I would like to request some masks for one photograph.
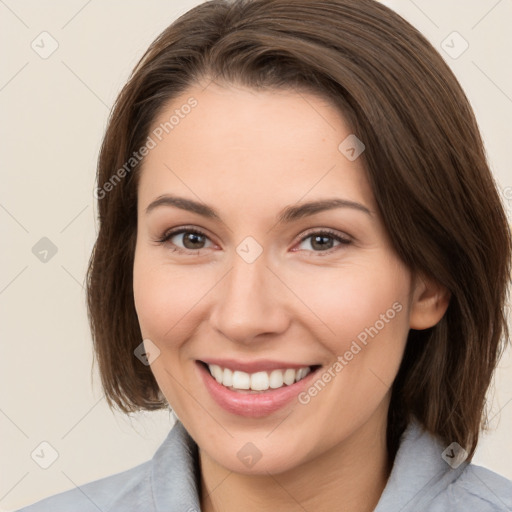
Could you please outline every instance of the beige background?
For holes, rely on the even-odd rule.
[[[1,464],[0,491],[0,510],[12,510],[51,494],[127,469],[150,458],[169,430],[173,420],[168,412],[138,414],[130,418],[110,412],[103,398],[95,368],[91,373],[91,343],[87,324],[83,285],[86,266],[95,236],[94,171],[100,143],[112,103],[134,65],[151,41],[176,17],[200,2],[192,0],[109,1],[81,0],[51,2],[0,0],[0,35],[3,52],[0,82],[2,187],[0,193],[0,220],[3,242],[0,282],[1,333],[2,339],[0,413]],[[481,126],[492,167],[508,207],[512,211],[511,139],[512,107],[511,37],[512,2],[508,0],[399,0],[386,2],[422,31],[442,53],[467,92]],[[501,363],[492,400],[492,432],[483,438],[474,461],[512,479],[512,359],[510,349]],[[58,251],[42,263],[31,250],[42,237],[47,237]],[[42,469],[31,456],[41,464],[50,462],[54,449],[59,458],[47,469]]]

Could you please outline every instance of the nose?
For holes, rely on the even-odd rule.
[[[250,344],[258,340],[267,340],[286,331],[290,321],[290,317],[286,302],[292,300],[286,293],[286,289],[271,269],[267,267],[268,263],[263,254],[255,261],[250,264],[236,254],[231,269],[218,285],[210,321],[213,328],[236,343]]]

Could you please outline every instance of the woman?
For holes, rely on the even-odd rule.
[[[111,405],[127,412],[171,407],[179,419],[151,462],[53,497],[23,510],[125,510],[228,511],[234,510],[397,511],[512,510],[512,482],[470,462],[485,422],[485,395],[506,339],[505,302],[510,271],[510,234],[470,105],[452,73],[426,39],[395,13],[372,0],[213,0],[191,10],[166,29],[146,52],[117,100],[100,153],[97,192],[100,229],[89,269],[88,298],[91,326],[104,389]]]

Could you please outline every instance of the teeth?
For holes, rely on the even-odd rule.
[[[208,366],[211,374],[218,383],[235,390],[243,390],[264,391],[270,389],[277,389],[285,385],[289,386],[307,376],[311,371],[311,367],[304,367],[297,370],[293,369],[278,370],[274,370],[269,373],[262,371],[251,374],[241,371],[233,371],[227,368],[222,368],[217,365],[212,364]]]
[[[250,389],[258,391],[267,390],[269,387],[269,375],[265,372],[258,372],[250,375]]]
[[[284,382],[284,376],[282,371],[279,370],[275,370],[271,372],[269,379],[269,385],[272,389],[276,389],[282,387]]]
[[[250,389],[251,379],[250,381],[250,376],[248,373],[239,371],[234,371],[232,379],[232,387],[239,389],[245,390]],[[220,383],[223,384],[223,382]]]
[[[216,365],[212,365],[210,369],[211,372],[213,376],[217,381],[217,382],[222,384],[223,380],[223,373],[222,369],[218,366]]]
[[[299,369],[296,375],[296,381],[298,381],[302,379],[309,373],[310,373],[310,368],[308,367],[304,368]]]
[[[294,383],[295,381],[296,371],[293,369],[289,369],[285,370],[283,379],[285,384],[288,385],[290,385]]]
[[[228,386],[228,387],[233,385],[233,373],[230,369],[226,368],[223,372],[223,377],[221,383],[226,386]]]

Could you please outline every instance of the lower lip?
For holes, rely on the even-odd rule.
[[[277,389],[271,389],[257,393],[247,393],[234,391],[218,383],[212,376],[209,371],[202,363],[196,362],[199,371],[205,385],[215,402],[224,409],[230,413],[245,417],[254,418],[267,416],[282,408],[294,400],[301,391],[305,388],[316,373],[316,370],[311,372],[305,377],[299,381],[291,385],[286,385]]]

